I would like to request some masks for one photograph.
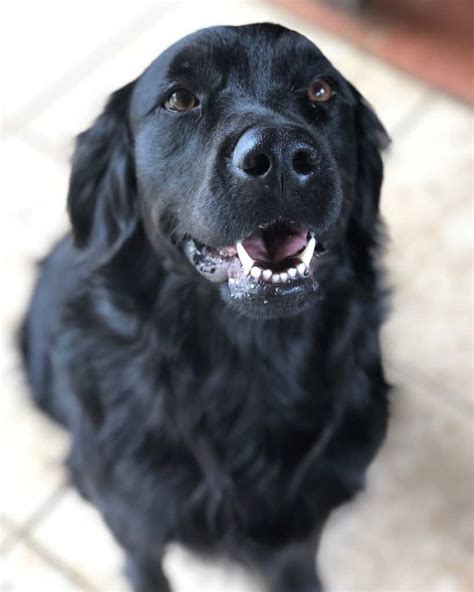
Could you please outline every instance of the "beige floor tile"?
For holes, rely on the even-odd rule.
[[[392,157],[387,162],[387,174],[382,203],[382,208],[392,238],[387,257],[391,282],[394,286],[393,310],[384,332],[387,365],[394,365],[399,372],[417,373],[431,384],[444,386],[444,396],[471,404],[473,399],[472,386],[472,195],[471,112],[449,100],[438,98],[427,112],[394,147]]]
[[[15,533],[11,526],[5,520],[3,516],[0,516],[0,557],[4,552],[14,536],[15,536]]]
[[[5,444],[0,447],[0,463],[2,471],[9,476],[2,480],[0,491],[0,514],[20,527],[48,501],[58,489],[64,480],[62,461],[66,453],[67,440],[63,432],[33,409],[16,374],[6,373],[2,371],[2,388],[5,389],[0,400],[0,409],[2,440]]]
[[[0,492],[0,511],[19,526],[47,500],[64,478],[61,463],[67,447],[65,434],[35,410],[29,401],[15,343],[15,335],[28,300],[35,272],[34,262],[41,257],[64,226],[64,206],[65,180],[63,169],[46,156],[17,139],[11,139],[2,146],[4,158],[3,195],[8,195],[8,199],[3,200],[0,227],[0,247],[2,251],[2,271],[8,278],[8,291],[4,292],[0,301],[0,319],[2,330],[0,334],[0,368],[1,376],[0,417],[2,440],[8,444],[0,447],[0,463],[8,473],[8,479],[3,480]]]
[[[320,563],[329,585],[329,591],[362,592],[466,592],[474,589],[474,576],[472,559],[474,518],[473,507],[474,494],[472,481],[469,477],[473,464],[473,437],[472,424],[459,412],[455,411],[435,400],[432,393],[426,393],[415,384],[400,383],[399,389],[393,393],[393,417],[386,445],[369,473],[368,489],[356,502],[340,510],[335,514],[323,539],[321,559]]]
[[[31,111],[27,107],[43,101],[45,91],[54,85],[60,92],[69,79],[69,72],[85,62],[92,63],[89,57],[97,55],[97,62],[103,57],[102,47],[109,45],[112,53],[120,43],[126,43],[135,30],[144,27],[149,19],[158,19],[170,3],[153,0],[102,0],[98,2],[86,0],[80,3],[66,3],[59,0],[47,0],[37,3],[26,0],[19,0],[9,5],[6,24],[2,29],[2,54],[15,57],[2,62],[2,76],[10,81],[2,90],[2,110],[7,119],[20,118],[17,123],[21,124],[23,115]]]
[[[67,575],[56,566],[46,561],[28,545],[24,543],[17,543],[7,554],[0,556],[0,591],[5,592],[89,592],[76,582],[70,580]]]
[[[19,136],[6,139],[1,145],[2,175],[2,194],[9,197],[3,200],[0,221],[0,242],[3,254],[1,265],[8,261],[17,265],[15,275],[32,274],[28,265],[37,261],[62,234],[66,225],[66,200],[68,177],[68,168],[49,157],[46,152],[34,147]],[[2,305],[10,305],[14,302],[2,300]]]
[[[3,546],[4,546],[8,536],[9,536],[9,532],[6,528],[4,524],[2,522],[0,516],[0,553]]]
[[[0,302],[0,321],[2,329],[0,336],[2,347],[0,351],[0,368],[9,375],[18,369],[18,359],[14,341],[14,335],[27,306],[37,271],[37,263],[65,231],[68,223],[66,214],[67,168],[54,160],[40,150],[31,146],[20,137],[11,137],[3,142],[1,146],[2,175],[1,186],[1,194],[8,197],[2,201],[2,214],[0,218],[0,248],[2,252],[0,267],[3,276],[8,278],[8,290],[3,292]],[[7,400],[11,394],[14,399],[16,394],[11,392],[11,385],[1,382]]]
[[[126,590],[124,580],[121,576],[122,568],[122,553],[96,510],[89,504],[82,500],[75,491],[70,490],[60,501],[54,509],[34,530],[31,536],[36,542],[56,556],[61,561],[80,573],[99,590],[105,592],[121,592]]]

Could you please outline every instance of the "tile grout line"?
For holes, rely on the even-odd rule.
[[[76,586],[78,586],[85,592],[103,592],[88,580],[79,572],[75,568],[64,562],[48,549],[32,537],[26,536],[21,540],[28,548],[36,553],[46,563],[64,576]]]
[[[40,93],[22,108],[8,117],[3,125],[3,135],[9,135],[24,127],[26,123],[40,114],[44,109],[48,108],[68,92],[77,86],[81,79],[81,74],[89,74],[104,64],[104,62],[114,51],[123,49],[125,42],[129,42],[155,24],[156,17],[163,15],[172,6],[171,2],[154,4],[129,24],[123,27],[109,37],[107,41],[94,50],[68,70],[65,74]]]
[[[63,481],[40,506],[21,526],[17,526],[5,516],[0,516],[0,523],[7,531],[7,535],[5,543],[0,547],[0,553],[4,560],[17,544],[23,543],[39,556],[45,562],[63,575],[75,585],[80,587],[85,592],[100,592],[98,588],[80,574],[79,572],[56,556],[42,544],[35,540],[33,532],[35,527],[49,514],[60,499],[64,496],[68,489],[67,481]]]
[[[8,534],[4,543],[0,548],[0,553],[4,554],[9,552],[16,544],[26,539],[28,534],[33,531],[36,527],[50,512],[68,490],[68,485],[67,481],[62,481],[29,517],[20,525],[16,525],[6,516],[2,514],[1,520],[8,530]]]

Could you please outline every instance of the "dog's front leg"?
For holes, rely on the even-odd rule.
[[[132,586],[134,592],[172,592],[170,585],[163,571],[160,558],[128,553],[127,558],[127,565],[126,572]]]
[[[316,545],[309,542],[305,544],[296,544],[290,545],[280,550],[268,554],[263,563],[264,574],[267,584],[267,588],[268,592],[322,592],[323,589],[317,573],[316,564]]]

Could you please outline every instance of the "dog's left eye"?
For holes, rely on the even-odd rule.
[[[190,111],[199,105],[199,101],[195,95],[190,91],[186,89],[182,88],[174,91],[168,98],[165,102],[164,106],[167,110],[175,112],[185,112]]]
[[[330,100],[334,95],[334,91],[331,85],[327,80],[323,79],[318,79],[313,81],[310,85],[308,89],[308,96],[312,104],[317,103],[326,102]]]

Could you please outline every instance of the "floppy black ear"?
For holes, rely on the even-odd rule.
[[[133,138],[130,130],[128,113],[133,86],[133,82],[112,94],[103,112],[89,129],[78,136],[73,157],[68,196],[68,210],[72,224],[75,243],[79,248],[91,243],[106,249],[122,243],[124,237],[129,235],[137,220],[136,184],[133,154]]]
[[[380,152],[390,144],[390,139],[384,127],[369,102],[351,85],[356,99],[356,134],[358,167],[357,174],[357,192],[354,210],[354,216],[363,228],[369,229],[378,217],[380,193],[383,176],[383,164]]]

